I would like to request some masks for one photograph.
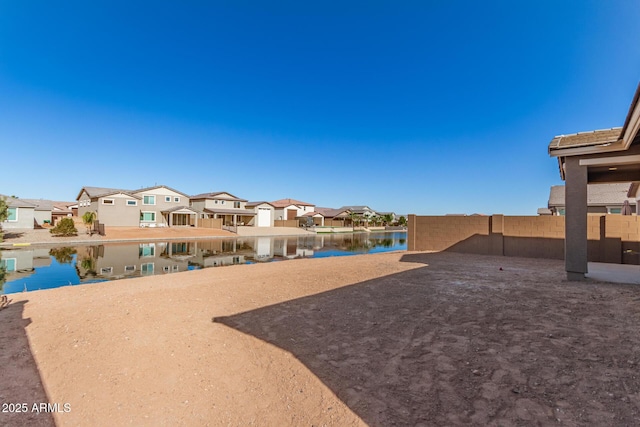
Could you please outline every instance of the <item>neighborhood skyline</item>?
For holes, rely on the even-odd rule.
[[[171,6],[154,3],[77,3],[64,7],[44,2],[37,6],[8,2],[0,5],[0,138],[4,156],[0,193],[25,198],[73,201],[83,185],[136,189],[165,184],[190,195],[222,190],[252,201],[294,198],[321,206],[367,205],[377,210],[405,214],[492,213],[535,215],[538,208],[546,206],[551,185],[562,184],[555,159],[549,157],[546,149],[553,136],[620,126],[638,82],[640,3],[622,0],[610,2],[582,1],[519,3],[504,2],[388,3],[262,4],[245,3]]]

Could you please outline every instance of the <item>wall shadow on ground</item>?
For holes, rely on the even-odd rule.
[[[519,257],[564,260],[564,239],[555,238],[533,237],[505,236],[500,234],[484,235],[476,234],[449,246],[441,249],[441,251],[471,254],[490,255],[498,255],[510,257]],[[589,262],[596,262],[640,265],[640,242],[623,241],[622,239],[602,237],[598,240],[587,240],[587,257]]]
[[[23,318],[24,305],[29,301],[11,302],[6,308],[0,310],[0,404],[27,404],[28,412],[0,412],[0,425],[15,426],[30,426],[43,427],[56,426],[51,413],[41,412],[32,412],[32,404],[50,403],[44,387],[26,335],[26,327],[31,323],[30,319]]]
[[[589,354],[603,354],[615,346],[621,361],[633,354],[633,346],[640,344],[635,332],[615,319],[594,323],[603,329],[590,335],[583,330],[582,315],[566,305],[567,296],[577,289],[572,285],[558,286],[564,270],[562,262],[476,255],[464,256],[448,253],[411,253],[403,256],[401,261],[424,264],[415,269],[226,317],[213,318],[216,322],[263,340],[289,352],[308,368],[366,423],[373,426],[408,425],[482,425],[507,423],[556,424],[555,403],[549,403],[548,391],[577,400],[569,403],[582,411],[582,421],[597,425],[599,418],[592,416],[592,394],[576,394],[574,387],[582,384],[573,377],[589,371],[596,362],[576,360],[570,340],[583,340]],[[620,385],[626,373],[611,372],[608,381],[613,393],[623,390]],[[632,406],[621,401],[613,403],[621,419],[632,419]],[[584,312],[593,311],[593,306],[603,301],[585,298]],[[629,345],[618,346],[621,336],[629,339]],[[536,278],[534,286],[518,285],[531,282],[531,275]],[[562,370],[563,384],[555,382]],[[564,338],[551,341],[550,336]],[[571,419],[565,412],[564,420]]]

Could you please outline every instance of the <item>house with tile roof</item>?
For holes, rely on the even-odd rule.
[[[197,212],[190,208],[190,199],[188,195],[164,185],[160,185],[136,190],[132,190],[98,187],[82,187],[76,199],[78,203],[78,214],[81,218],[85,213],[91,211],[96,213],[98,221],[107,226],[130,226],[153,227],[184,226],[195,225],[197,218]]]
[[[253,210],[256,215],[255,220],[248,225],[253,225],[257,227],[273,227],[275,218],[275,206],[268,202],[262,201],[256,201],[252,202],[246,202],[245,208]]]
[[[310,212],[315,212],[315,205],[313,204],[289,198],[269,202],[275,207],[275,220],[293,220],[301,217]]]
[[[636,211],[636,198],[627,196],[631,186],[631,182],[623,183],[589,184],[587,187],[587,214],[620,214],[624,203],[626,200],[630,205],[634,214]],[[548,208],[551,214],[556,215],[565,215],[566,210],[565,193],[565,185],[557,185],[551,187],[548,203]]]
[[[549,155],[556,158],[561,179],[565,181],[566,220],[565,237],[565,268],[568,280],[584,280],[588,269],[588,184],[623,183],[638,182],[640,167],[640,84],[638,84],[622,126],[608,129],[560,135],[553,138],[547,147]]]
[[[0,223],[2,230],[15,229],[33,229],[35,223],[35,211],[36,205],[20,199],[0,195],[0,197],[4,198],[8,208],[8,218],[4,221]]]
[[[343,206],[339,209],[344,209],[367,218],[377,215],[377,212],[370,208],[370,207],[362,205],[355,205],[351,206]]]
[[[252,225],[255,220],[256,212],[252,209],[246,208],[247,200],[233,195],[230,193],[221,191],[219,192],[213,192],[197,194],[190,197],[190,205],[193,210],[197,212],[200,218],[221,218],[223,226]]]

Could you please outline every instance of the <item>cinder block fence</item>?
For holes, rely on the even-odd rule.
[[[408,215],[408,250],[423,251],[447,251],[467,253],[555,259],[564,259],[565,218],[561,216],[506,216],[502,215],[482,216],[424,216]],[[589,215],[588,220],[588,261],[633,264],[640,264],[640,216],[606,215]]]

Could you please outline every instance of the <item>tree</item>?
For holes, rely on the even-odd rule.
[[[87,229],[87,234],[91,234],[91,228],[96,219],[97,215],[94,211],[88,211],[83,214],[82,219],[84,224]]]
[[[394,218],[393,215],[393,214],[388,213],[390,214],[386,214],[382,217],[385,224],[386,225],[391,225],[391,222],[392,224]]]
[[[0,241],[2,241],[2,228],[1,223],[5,221],[8,217],[8,206],[4,197],[0,197]]]
[[[73,260],[73,255],[77,253],[76,249],[69,247],[63,247],[61,248],[53,248],[49,251],[49,255],[54,256],[57,262],[61,264],[70,264]]]
[[[404,216],[400,216],[398,220],[398,224],[402,226],[406,226],[407,224],[407,220]]]
[[[50,229],[50,233],[56,236],[77,236],[77,230],[75,226],[74,222],[72,218],[62,218],[54,228]]]

